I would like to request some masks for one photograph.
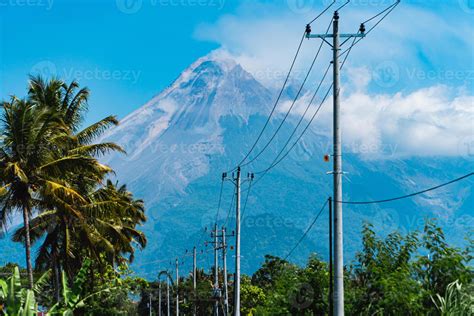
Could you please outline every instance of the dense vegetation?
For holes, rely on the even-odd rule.
[[[346,267],[345,292],[346,314],[351,315],[474,315],[474,296],[473,271],[470,265],[472,252],[470,247],[463,250],[450,247],[446,242],[442,230],[429,220],[421,232],[414,232],[404,236],[395,231],[384,238],[377,237],[369,223],[363,229],[363,247],[352,264]],[[242,282],[242,312],[246,315],[327,315],[329,310],[329,273],[328,264],[320,259],[316,254],[309,258],[305,267],[300,267],[278,257],[266,256],[264,264],[251,276],[244,276]],[[195,301],[192,286],[192,279],[188,277],[180,280],[180,296],[185,303],[180,306],[183,312],[190,315],[194,307],[193,302],[197,301],[197,309],[200,315],[212,315],[213,302],[211,298],[213,273],[198,272],[198,289]],[[158,283],[150,283],[150,288],[143,292],[143,300],[140,306],[143,313],[147,310],[148,294],[152,288],[153,308],[158,309]],[[162,282],[162,307],[166,301],[165,290],[167,285]],[[230,287],[230,304],[232,305],[232,287]]]
[[[163,311],[167,306],[165,278],[151,282],[134,276],[130,268],[136,250],[146,246],[147,240],[139,228],[146,220],[144,202],[134,197],[125,186],[109,181],[109,175],[114,171],[99,162],[101,156],[111,151],[124,152],[118,144],[96,142],[102,133],[119,122],[112,115],[83,129],[89,91],[74,82],[68,85],[58,80],[45,81],[40,78],[31,78],[26,99],[13,98],[2,103],[0,134],[0,232],[5,233],[12,215],[21,214],[24,224],[13,233],[12,241],[24,244],[26,269],[10,264],[0,268],[0,315],[35,315],[39,309],[54,315],[148,315],[150,308],[157,315],[160,300]],[[427,221],[423,231],[404,235],[394,232],[383,238],[377,237],[369,223],[363,229],[363,246],[352,264],[345,268],[345,300],[347,315],[474,315],[474,295],[471,239],[468,248],[462,250],[448,246],[441,229],[432,221]],[[315,254],[309,258],[306,266],[300,267],[277,257],[267,256],[262,266],[251,276],[242,276],[242,312],[246,315],[324,315],[329,313],[329,277],[328,264]],[[178,289],[170,285],[170,310],[174,312],[176,289],[179,294],[182,314],[191,315],[195,309],[198,315],[210,315],[216,299],[222,305],[212,286],[212,271],[197,270],[197,291],[190,276],[181,278]],[[229,299],[232,307],[232,275],[229,275]],[[32,247],[37,250],[32,256]]]
[[[18,213],[23,216],[23,226],[13,233],[13,241],[23,243],[25,247],[26,271],[28,290],[23,293],[27,295],[35,289],[34,270],[38,272],[50,271],[49,284],[52,295],[40,303],[50,307],[64,299],[65,285],[72,284],[84,268],[84,264],[92,260],[93,264],[87,266],[88,279],[87,288],[92,291],[108,282],[107,273],[119,265],[132,262],[135,249],[146,246],[146,237],[136,228],[146,221],[143,201],[137,199],[124,187],[106,179],[114,171],[99,162],[100,156],[111,151],[124,152],[121,147],[113,143],[98,143],[94,141],[108,128],[119,123],[113,115],[82,129],[84,115],[87,111],[89,92],[86,88],[80,89],[76,81],[69,84],[54,79],[47,82],[37,76],[29,81],[28,95],[24,100],[14,96],[8,101],[2,102],[0,138],[0,231],[4,232],[11,217]],[[36,244],[38,251],[32,259],[31,247]],[[100,273],[101,279],[93,278]]]

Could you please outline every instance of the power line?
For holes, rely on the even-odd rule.
[[[241,165],[249,156],[256,146],[262,136],[270,121],[275,111],[279,101],[288,82],[291,73],[294,67],[297,58],[300,52],[302,44],[304,40],[305,36],[306,33],[303,33],[295,55],[292,62],[289,70],[282,87],[279,93],[271,111],[264,125],[257,138],[253,144],[250,149],[238,165]],[[227,172],[230,172],[235,171],[237,167],[235,167],[231,170]]]
[[[322,41],[315,55],[303,81],[290,107],[286,113],[283,119],[276,130],[271,137],[267,142],[263,148],[249,161],[243,164],[239,164],[242,166],[245,166],[251,163],[257,159],[269,146],[276,136],[282,127],[291,112],[303,89],[306,82],[310,75],[318,57],[322,49],[323,43]],[[331,20],[326,31],[327,35],[332,24],[333,18]]]
[[[326,200],[316,217],[314,219],[301,237],[295,245],[287,255],[285,256],[284,260],[287,260],[304,239],[310,231],[320,216],[327,205],[328,204],[328,200]]]
[[[271,119],[275,111],[279,101],[287,84],[292,71],[296,62],[298,56],[300,52],[302,44],[305,38],[306,30],[302,36],[295,55],[293,58],[291,65],[282,87],[279,92],[278,96],[268,117],[263,127],[255,141],[248,152],[240,162],[237,166],[241,166],[250,155],[255,148],[257,144],[261,138]],[[318,19],[333,6],[336,0],[334,0],[317,16],[307,24],[310,25]],[[234,169],[227,171],[230,172],[235,171],[237,167],[232,168]]]
[[[374,30],[400,3],[400,0],[396,0],[398,1],[396,2],[377,14],[369,19],[363,22],[362,24],[365,24],[373,20],[381,15],[385,13],[382,18],[378,21],[377,21],[375,25],[370,28],[366,33],[365,31],[365,36],[366,36]],[[357,40],[357,41],[353,42],[351,46],[340,54],[340,56],[349,51],[363,39],[366,37],[362,37]]]
[[[250,193],[252,185],[253,179],[254,178],[250,178],[249,181],[248,189],[245,191],[247,191],[246,198],[244,203],[244,207],[243,208],[241,217],[242,221],[243,221],[245,214],[245,213],[247,206],[248,200]]]
[[[323,11],[312,20],[307,24],[310,25],[318,19],[325,13],[335,4],[336,0],[332,0],[334,1],[328,5]]]
[[[350,3],[350,0],[347,0],[344,4],[337,8],[335,11],[339,11],[343,8]]]
[[[376,204],[389,202],[404,199],[411,197],[429,192],[457,182],[465,179],[474,175],[474,172],[473,172],[463,176],[445,183],[417,192],[397,197],[387,199],[372,201],[358,201],[354,202],[350,201],[335,201],[335,202],[344,204],[359,205]]]
[[[392,6],[395,6],[399,4],[400,0],[397,0],[396,2],[388,7],[384,10],[380,12],[374,16],[363,22],[365,24],[373,20],[379,16],[383,14],[389,10],[390,10]]]
[[[221,205],[223,191],[224,181],[224,177],[222,177],[220,191],[219,197],[217,210],[216,215],[215,223],[217,224],[219,216],[220,209]]]
[[[234,205],[234,202],[236,194],[236,189],[234,189],[233,192],[231,201],[228,212],[226,218],[225,223],[224,221],[224,226],[227,226],[230,216],[232,210]]]
[[[297,124],[292,133],[279,153],[269,167],[262,171],[256,172],[256,174],[260,174],[268,171],[278,164],[276,162],[281,155],[284,151],[293,137],[306,115],[313,102],[323,83],[331,67],[331,63],[330,63],[327,68],[316,90],[306,108],[303,114]],[[318,112],[325,99],[324,97],[324,99],[321,103],[317,109],[315,115]],[[313,117],[315,116],[314,114]]]
[[[344,201],[334,201],[338,203],[349,204],[363,205],[381,203],[389,202],[407,198],[422,194],[431,191],[436,190],[445,186],[458,182],[474,175],[474,171],[470,173],[465,175],[445,183],[438,185],[434,187],[410,194],[388,199],[373,201],[356,202]],[[321,214],[328,202],[326,201],[320,211],[302,236],[296,244],[284,259],[287,260],[288,258],[304,239],[312,228]]]
[[[293,149],[299,142],[306,132],[316,116],[327,98],[331,90],[333,85],[331,84],[329,88],[321,102],[318,108],[308,123],[305,128],[296,140],[284,155],[277,161],[271,165],[271,166],[264,170],[260,171],[261,176],[256,180],[254,185],[255,185],[272,169],[280,163],[290,154]]]

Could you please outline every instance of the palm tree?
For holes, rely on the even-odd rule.
[[[76,199],[81,199],[81,195],[55,179],[59,170],[74,170],[76,165],[85,160],[77,155],[58,158],[54,157],[55,148],[51,146],[53,138],[62,134],[65,130],[60,118],[54,112],[36,107],[30,102],[13,97],[10,102],[6,102],[2,104],[3,111],[1,121],[2,125],[1,132],[2,145],[0,152],[0,227],[2,231],[6,228],[7,220],[12,213],[17,210],[22,212],[24,225],[26,231],[25,242],[26,261],[30,288],[33,286],[33,278],[31,260],[31,246],[29,234],[29,220],[33,209],[41,204],[40,195],[49,194],[58,198],[65,197]]]
[[[56,181],[74,190],[81,199],[72,196],[59,198],[41,190],[41,213],[31,221],[29,230],[25,225],[14,234],[13,241],[25,241],[29,232],[31,241],[35,242],[44,236],[43,242],[39,249],[35,264],[37,269],[52,269],[55,277],[53,281],[57,297],[59,297],[60,272],[63,268],[70,278],[78,271],[85,256],[102,260],[104,252],[109,263],[125,260],[123,254],[129,254],[129,261],[133,261],[134,246],[143,247],[147,244],[143,233],[135,228],[145,220],[143,201],[134,199],[132,194],[126,190],[125,186],[118,188],[109,181],[105,186],[100,185],[111,169],[100,164],[97,159],[101,155],[113,151],[124,152],[122,148],[113,143],[93,143],[95,139],[110,127],[119,123],[113,115],[79,131],[84,113],[87,109],[88,89],[80,89],[77,93],[78,85],[75,81],[69,85],[54,79],[48,82],[37,77],[30,80],[29,99],[35,107],[54,112],[60,117],[65,129],[64,133],[56,135],[50,140],[54,142],[54,155],[57,160],[62,157],[79,156],[92,162],[103,168],[83,168],[80,164],[76,170],[63,169],[54,174]]]
[[[31,246],[29,222],[33,210],[43,211],[51,207],[51,201],[56,205],[62,205],[66,208],[71,205],[81,203],[86,203],[86,199],[67,180],[68,175],[87,175],[87,182],[98,184],[111,169],[101,164],[95,159],[89,155],[83,153],[89,151],[108,150],[101,147],[97,148],[90,146],[86,149],[77,147],[76,152],[63,149],[66,144],[71,144],[78,141],[70,134],[70,127],[64,123],[62,115],[51,107],[40,106],[29,100],[22,100],[12,97],[11,101],[2,103],[3,111],[1,121],[0,137],[2,144],[0,151],[0,229],[4,232],[9,216],[17,210],[22,212],[25,231],[25,236],[24,240],[30,288],[33,286],[33,280],[31,258]],[[74,208],[69,208],[72,213]]]

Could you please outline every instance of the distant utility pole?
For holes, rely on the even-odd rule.
[[[229,315],[229,309],[228,288],[227,271],[227,267],[226,258],[227,254],[226,233],[226,228],[222,226],[222,235],[223,265],[223,270],[224,290],[224,315],[227,316]]]
[[[241,170],[240,165],[237,169],[237,173],[234,179],[234,173],[232,173],[232,178],[230,179],[234,184],[236,188],[236,218],[235,241],[235,246],[236,250],[235,259],[234,289],[234,309],[233,316],[240,316],[240,308],[241,304],[240,300],[241,276],[240,262],[241,256],[241,244],[240,240],[241,230]],[[247,181],[251,181],[254,177],[254,173],[250,173]],[[227,173],[223,173],[222,177],[225,179],[227,178]]]
[[[176,316],[179,316],[179,262],[177,257],[175,261],[176,275]]]
[[[241,226],[240,219],[241,182],[241,170],[240,165],[237,169],[237,177],[235,178],[236,190],[236,218],[235,243],[236,247],[235,264],[235,269],[234,292],[234,316],[240,316],[240,290],[241,284],[240,258],[241,254],[240,247],[240,242]]]
[[[170,289],[169,291],[170,284],[170,280],[172,281],[171,275],[170,275],[169,271],[163,270],[158,274],[159,288],[159,294],[160,292],[159,299],[160,297],[159,304],[160,308],[159,309],[159,315],[163,314],[162,313],[161,302],[161,278],[164,274],[166,277],[166,288],[167,308],[167,316],[170,316]]]
[[[196,257],[197,257],[196,247],[194,245],[193,250],[193,284],[194,302],[194,306],[193,315],[196,316],[197,314],[197,261]]]
[[[159,299],[158,303],[159,307],[158,312],[158,316],[162,316],[162,295],[161,286],[161,282],[162,281],[158,280],[159,292]]]
[[[152,316],[152,295],[150,290],[149,297],[149,316]]]
[[[218,299],[220,295],[219,294],[219,290],[218,269],[218,249],[219,251],[218,239],[217,222],[214,227],[214,229],[211,233],[211,237],[214,237],[214,242],[213,240],[214,246],[214,290],[215,296],[214,311],[214,315],[217,316],[219,315],[219,301]]]
[[[341,141],[342,135],[340,125],[340,68],[339,61],[340,47],[339,38],[348,38],[365,37],[365,28],[362,23],[358,34],[339,34],[339,13],[335,11],[333,21],[333,34],[322,34],[312,35],[310,25],[307,25],[306,38],[315,38],[322,39],[332,47],[333,51],[333,144],[333,161],[334,205],[334,248],[335,256],[334,260],[335,270],[335,275],[334,279],[335,283],[334,302],[335,302],[334,315],[340,316],[344,315],[344,296],[343,273],[343,234],[342,211],[342,150]],[[333,38],[332,46],[325,38]]]
[[[170,281],[168,277],[167,279],[167,316],[170,316],[170,288],[169,290],[170,286]]]
[[[333,235],[332,229],[333,230],[332,208],[332,199],[330,196],[328,206],[329,204],[329,224],[328,222],[329,234],[328,238],[329,240],[329,296],[328,298],[329,302],[329,315],[333,315],[333,245],[332,241]]]

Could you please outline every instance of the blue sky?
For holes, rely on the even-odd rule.
[[[246,67],[256,72],[263,61],[284,72],[303,26],[329,0],[238,1],[222,0],[0,0],[0,98],[5,99],[11,94],[25,96],[27,77],[29,73],[55,74],[68,81],[75,77],[92,91],[88,121],[92,122],[109,114],[115,114],[122,117],[139,107],[172,82],[189,64],[212,50],[223,47],[239,58]],[[474,0],[426,1],[406,0],[355,53],[351,62],[351,67],[368,67],[373,76],[378,74],[389,77],[370,81],[369,91],[393,93],[443,84],[465,90],[467,95],[472,95],[474,60],[473,40],[474,36]],[[344,10],[348,29],[362,18],[376,13],[392,2],[388,0],[355,0]]]

